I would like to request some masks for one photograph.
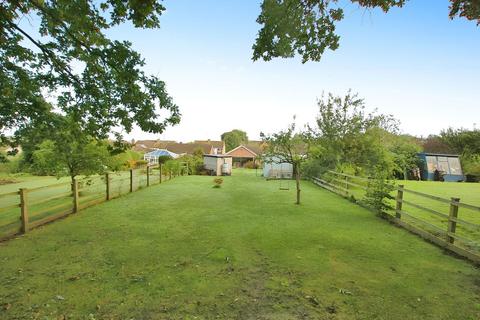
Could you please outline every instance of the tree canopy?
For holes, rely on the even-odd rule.
[[[303,62],[320,60],[326,49],[335,50],[339,47],[340,36],[336,32],[336,24],[344,18],[344,1],[334,0],[263,0],[261,7],[261,12],[257,20],[261,27],[253,47],[253,60],[261,59],[268,61],[276,57],[292,57],[299,53]],[[480,4],[478,0],[450,0],[449,17],[452,19],[456,17],[462,17],[480,24]],[[378,8],[387,13],[391,8],[404,6],[408,0],[351,0],[349,1],[366,9]]]
[[[366,174],[365,169],[373,168],[381,163],[385,166],[386,170],[390,170],[391,165],[387,165],[384,140],[389,132],[393,133],[397,131],[398,123],[392,116],[372,112],[368,114],[365,110],[365,103],[358,95],[349,91],[344,97],[329,94],[318,100],[319,113],[315,125],[310,127],[310,132],[321,155],[316,161],[317,169],[321,171],[328,169],[351,170],[354,174],[361,173]]]
[[[239,146],[240,145],[248,142],[248,137],[246,132],[241,130],[235,129],[234,130],[227,132],[223,133],[221,136],[221,140],[225,143],[226,151],[229,151]]]
[[[135,124],[145,132],[160,133],[169,125],[177,124],[180,119],[179,109],[167,92],[165,83],[156,77],[147,75],[143,70],[144,61],[129,42],[109,39],[104,31],[129,21],[137,28],[159,28],[159,17],[166,10],[158,0],[107,0],[103,1],[85,0],[18,0],[0,2],[0,132],[3,142],[6,138],[6,132],[18,129],[36,120],[58,113],[72,117],[89,136],[99,139],[106,138],[113,130],[129,132]]]

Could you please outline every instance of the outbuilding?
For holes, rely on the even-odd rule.
[[[448,154],[426,153],[419,153],[418,156],[423,162],[423,167],[421,171],[422,176],[422,180],[441,181],[452,181],[456,182],[465,180],[461,166],[460,160],[458,155]]]
[[[222,175],[231,175],[232,167],[232,156],[223,154],[204,154],[203,158],[204,162],[205,169],[209,171],[211,175],[221,176]]]
[[[263,176],[268,179],[291,179],[293,176],[293,165],[289,163],[283,162],[282,163],[278,157],[267,157],[263,159]]]

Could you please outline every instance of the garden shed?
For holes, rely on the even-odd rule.
[[[285,162],[281,162],[279,158],[275,157],[266,157],[263,161],[263,176],[268,179],[291,179],[293,176],[293,165]]]
[[[232,165],[232,156],[219,154],[205,154],[203,157],[205,169],[209,171],[213,175],[219,176],[224,175],[231,175]]]
[[[437,180],[446,181],[463,181],[465,177],[462,170],[460,160],[458,155],[447,154],[427,153],[419,153],[418,156],[423,162],[423,167],[421,171],[422,175],[422,180],[429,180],[433,181]]]
[[[172,152],[165,149],[156,149],[152,151],[144,154],[144,160],[148,162],[149,165],[158,164],[159,161],[158,161],[160,157],[169,157],[173,159],[177,158],[180,156],[177,154]]]

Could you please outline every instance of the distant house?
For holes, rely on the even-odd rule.
[[[179,155],[164,149],[157,149],[155,150],[154,150],[144,154],[144,160],[148,162],[149,165],[159,164],[159,158],[162,157],[169,157],[174,159],[179,157]]]
[[[139,140],[135,142],[134,141],[132,149],[138,152],[148,152],[159,149],[164,149],[177,154],[182,155],[188,154],[191,155],[195,153],[195,151],[201,150],[202,154],[225,154],[225,144],[221,141],[201,140],[197,140],[192,143],[179,143],[175,141],[165,140]]]
[[[213,149],[212,152],[212,154],[225,154],[225,143],[222,141],[204,140],[195,140],[194,143],[201,144],[211,145]]]
[[[460,161],[458,155],[449,154],[431,153],[419,153],[418,156],[424,164],[423,168],[421,170],[422,180],[438,180],[440,175],[444,181],[463,181],[465,177],[462,170]]]
[[[163,140],[140,140],[136,141],[133,141],[133,145],[132,149],[135,151],[140,152],[147,152],[158,149],[165,149],[166,145],[170,143],[175,143],[175,141]]]
[[[252,161],[254,164],[259,155],[255,152],[247,147],[243,145],[241,145],[237,147],[226,153],[226,155],[232,156],[233,160],[233,166],[236,167],[244,167],[247,162]]]
[[[170,143],[165,146],[165,147],[168,151],[181,155],[192,155],[197,152],[201,152],[203,154],[213,154],[213,146],[208,144],[196,143]]]
[[[244,167],[247,162],[251,161],[255,164],[259,164],[261,160],[261,156],[263,155],[266,145],[263,141],[250,141],[247,143],[239,146],[233,149],[225,154],[233,156],[233,167]]]

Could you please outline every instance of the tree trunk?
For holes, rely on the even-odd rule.
[[[298,166],[295,169],[296,186],[296,204],[299,205],[300,203],[300,191],[301,193],[300,186],[300,174]]]
[[[73,187],[75,178],[75,175],[71,175],[70,178],[71,176],[71,191],[73,191]]]

